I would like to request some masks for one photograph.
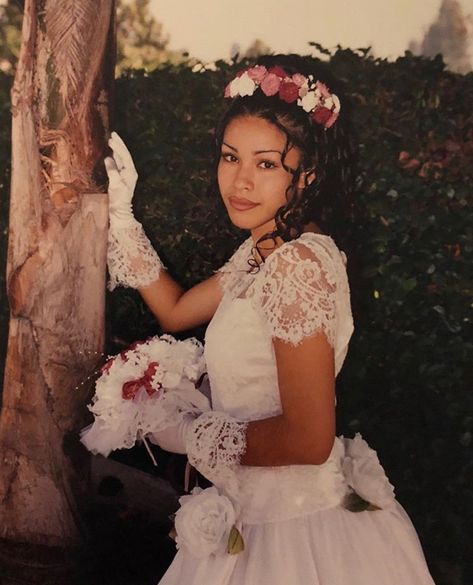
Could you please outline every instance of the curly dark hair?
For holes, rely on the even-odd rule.
[[[283,167],[293,175],[287,193],[298,193],[294,189],[302,173],[306,173],[306,186],[298,195],[287,199],[287,203],[278,210],[275,217],[276,226],[275,230],[262,236],[256,244],[257,250],[259,244],[268,239],[274,240],[278,236],[285,242],[299,237],[308,223],[315,222],[323,232],[333,237],[338,244],[344,247],[344,226],[351,215],[353,183],[353,151],[347,128],[348,124],[346,101],[339,83],[330,76],[325,63],[296,55],[272,55],[259,58],[256,63],[267,67],[280,66],[289,74],[300,73],[306,76],[310,74],[324,82],[332,92],[339,96],[342,104],[342,113],[332,127],[326,130],[319,124],[315,123],[303,109],[295,103],[287,103],[276,96],[267,96],[261,91],[257,91],[251,96],[233,98],[231,103],[216,127],[216,166],[220,155],[225,129],[232,120],[246,116],[256,116],[273,124],[285,134],[287,140],[282,158]],[[294,171],[285,166],[285,156],[292,146],[299,148],[302,154],[299,168]],[[313,169],[317,177],[310,184],[307,179]]]

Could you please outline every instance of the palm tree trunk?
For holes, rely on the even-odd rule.
[[[96,365],[104,345],[104,298],[107,221],[107,203],[103,187],[102,162],[108,125],[108,105],[114,77],[115,43],[114,0],[26,0],[22,36],[22,48],[12,92],[12,173],[7,274],[8,295],[11,313],[0,425],[0,537],[16,541],[63,546],[74,542],[78,536],[76,496],[81,492],[81,462],[68,446],[68,433],[79,430],[84,421],[85,394],[78,386]]]

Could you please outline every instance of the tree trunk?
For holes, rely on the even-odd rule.
[[[76,496],[81,484],[80,462],[68,446],[67,433],[78,431],[84,423],[86,397],[79,385],[95,367],[103,350],[107,208],[102,167],[108,121],[108,104],[114,76],[115,46],[114,0],[26,0],[21,52],[12,93],[12,173],[7,281],[11,314],[0,426],[0,537],[11,540],[56,546],[73,544],[78,536]]]

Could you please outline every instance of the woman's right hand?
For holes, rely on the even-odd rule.
[[[138,177],[131,155],[122,139],[116,132],[112,132],[108,143],[113,152],[113,156],[104,158],[104,162],[109,181],[108,191],[109,199],[109,213],[110,223],[117,227],[127,227],[135,221],[132,209],[132,200]]]
[[[131,156],[123,141],[116,132],[112,132],[111,137],[108,143],[113,152],[113,157],[106,157],[104,161],[109,180],[109,211],[110,227],[108,239],[107,262],[110,275],[110,291],[119,285],[138,289],[145,302],[156,317],[164,331],[173,332],[186,330],[207,322],[212,318],[223,294],[219,282],[220,276],[216,274],[186,292],[182,288],[165,270],[160,270],[163,266],[139,222],[134,218],[132,208],[132,199],[138,176]]]

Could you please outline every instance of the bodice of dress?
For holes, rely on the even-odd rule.
[[[256,420],[281,414],[276,362],[272,338],[279,338],[296,345],[308,336],[324,331],[335,352],[335,370],[337,375],[342,366],[353,329],[348,282],[345,268],[346,258],[329,236],[305,232],[296,240],[285,243],[270,254],[258,272],[249,273],[248,260],[251,256],[252,241],[249,237],[222,268],[220,280],[225,294],[207,330],[205,340],[205,355],[210,382],[213,410],[223,411],[242,421]],[[323,465],[297,465],[270,467],[239,466],[236,471],[239,482],[239,496],[244,522],[255,523],[286,519],[338,504],[346,491],[346,485],[341,471],[342,441],[336,438],[330,457]]]

